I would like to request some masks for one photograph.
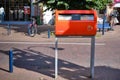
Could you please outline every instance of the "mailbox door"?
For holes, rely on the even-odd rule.
[[[69,35],[74,36],[86,36],[95,35],[96,33],[96,29],[97,31],[96,25],[97,25],[94,21],[90,22],[85,21],[81,22],[77,21],[79,22],[73,21],[59,21],[61,22],[55,24],[57,24],[56,30],[54,31],[56,31],[56,35],[60,35],[69,36]]]

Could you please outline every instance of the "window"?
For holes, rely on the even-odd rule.
[[[2,5],[4,7],[5,11],[5,21],[23,21],[28,20],[26,21],[30,20],[30,15],[32,14],[28,13],[30,14],[25,14],[24,11],[24,9],[25,11],[24,6],[29,6],[29,8],[31,8],[31,4],[30,0],[0,0],[0,5]]]

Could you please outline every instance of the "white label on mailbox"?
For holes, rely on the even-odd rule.
[[[94,20],[94,15],[92,14],[59,14],[58,16],[58,20],[91,20],[89,21]]]
[[[72,18],[72,16],[70,15],[59,15],[58,18],[58,20],[71,20]]]

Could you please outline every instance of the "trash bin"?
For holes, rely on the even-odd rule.
[[[56,10],[55,15],[56,19],[55,17],[55,35],[58,36],[92,36],[96,35],[97,29],[97,14],[95,10]]]

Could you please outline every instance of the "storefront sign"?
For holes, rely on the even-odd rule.
[[[24,6],[24,14],[30,14],[30,6]]]

